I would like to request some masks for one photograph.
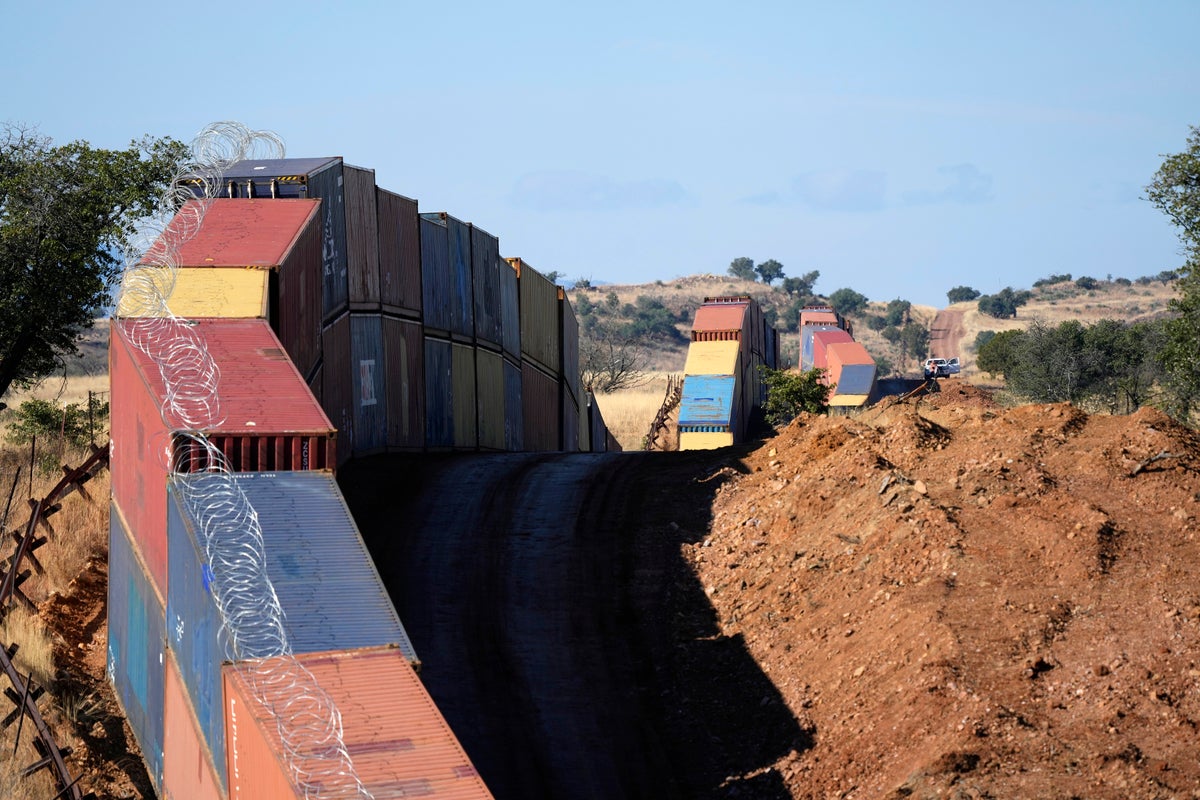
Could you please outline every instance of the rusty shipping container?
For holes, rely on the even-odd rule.
[[[354,364],[351,343],[350,315],[347,313],[327,325],[322,334],[323,355],[321,404],[332,424],[338,431],[336,454],[336,463],[339,467],[353,457],[354,442],[355,402]]]
[[[707,302],[696,309],[691,338],[693,342],[724,341],[745,341],[748,348],[750,338],[748,334],[749,303],[735,302],[711,303]]]
[[[350,316],[351,348],[351,372],[354,396],[353,415],[355,455],[366,455],[383,452],[387,445],[387,395],[390,389],[386,381],[385,362],[382,333],[382,318],[376,314],[356,314],[352,312]]]
[[[520,292],[521,346],[522,359],[534,362],[544,371],[556,377],[560,377],[562,367],[561,358],[560,325],[558,302],[558,287],[519,258],[510,258],[509,261],[517,272]]]
[[[476,398],[478,441],[479,448],[486,450],[505,450],[507,445],[506,428],[506,388],[504,370],[504,361],[500,353],[481,348],[475,350],[476,362]]]
[[[376,193],[378,214],[378,245],[380,291],[382,310],[386,313],[420,319],[422,306],[420,227],[417,201],[377,187]]]
[[[560,449],[562,424],[561,395],[558,380],[532,362],[522,361],[522,393],[524,432],[523,439],[524,449],[530,451],[554,451]]]
[[[180,269],[175,290],[167,301],[173,314],[184,317],[262,317],[268,320],[301,374],[307,375],[319,359],[322,251],[320,200],[290,199],[280,201],[218,198],[205,204],[190,200],[147,253],[143,263],[169,263],[182,268],[214,268],[266,270],[268,279],[266,296],[253,298],[254,286],[221,297],[216,290],[223,287],[204,285],[222,279],[214,275],[206,282],[189,269]],[[137,308],[118,311],[122,316],[139,316]],[[257,313],[248,313],[250,306],[257,306]],[[197,218],[200,225],[192,230]]]
[[[454,369],[452,347],[448,340],[426,337],[424,341],[425,391],[425,444],[428,449],[450,449],[454,444],[455,407],[453,400],[453,373]]]
[[[203,343],[221,376],[218,386],[221,420],[200,431],[227,459],[233,471],[328,470],[334,467],[335,431],[264,320],[198,320],[188,327]],[[193,426],[161,415],[168,391],[156,361],[133,344],[126,331],[140,324],[136,319],[111,321],[110,348],[112,495],[127,517],[131,533],[142,552],[157,587],[165,595],[168,589],[166,534],[166,488],[169,466],[163,454],[170,452],[175,471],[188,472],[208,466],[193,438],[176,434]]]
[[[505,417],[504,427],[505,435],[505,450],[512,452],[524,451],[524,422],[523,379],[521,366],[503,358]]]
[[[379,310],[381,302],[379,256],[378,213],[374,170],[343,164],[347,246],[348,303],[352,310]]]
[[[420,323],[384,315],[382,325],[387,403],[387,447],[392,450],[420,450],[425,444],[425,400],[424,339]]]
[[[107,647],[108,674],[126,718],[144,755],[147,772],[156,789],[161,789],[163,769],[163,726],[162,707],[164,692],[163,656],[166,636],[164,600],[156,590],[139,551],[127,529],[119,509],[111,504],[110,513],[107,620],[108,624]]]
[[[454,342],[451,351],[452,373],[453,444],[456,449],[475,449],[479,446],[476,401],[477,378],[474,345]]]
[[[168,650],[165,659],[165,693],[162,710],[164,732],[162,752],[163,766],[163,779],[160,794],[166,800],[223,800],[227,796],[216,765],[216,758],[224,759],[224,753],[214,754],[204,741],[195,712],[189,699],[174,653]]]
[[[182,181],[197,194],[203,194],[207,182],[215,183],[216,196],[235,198],[318,198],[322,200],[322,318],[328,320],[345,310],[348,298],[348,259],[343,163],[340,157],[242,160],[225,169],[222,175],[194,177]]]
[[[487,800],[492,796],[413,669],[392,649],[370,649],[301,655],[298,661],[341,714],[342,740],[351,756],[355,774],[368,794],[376,798],[417,796],[461,800]],[[293,782],[284,745],[272,712],[256,697],[246,670],[258,667],[271,668],[270,661],[243,666],[225,665],[223,672],[230,800],[302,800],[307,796]]]
[[[238,622],[223,619],[217,598],[236,607],[265,607],[270,599],[279,605],[278,630],[293,654],[392,645],[415,666],[417,657],[332,474],[312,472],[238,473],[229,478],[208,473],[174,477],[169,496],[169,529],[172,579],[167,597],[168,647],[174,653],[205,744],[213,755],[223,786],[225,762],[217,756],[225,751],[221,666],[224,661],[238,661],[244,655],[232,650],[234,639],[222,633],[223,625]],[[246,564],[254,549],[236,537],[206,538],[203,498],[211,492],[227,505],[235,491],[253,509],[261,534],[261,557]],[[250,627],[262,621],[257,618],[242,622]],[[237,571],[222,565],[239,562]],[[258,578],[247,582],[245,574]]]
[[[502,327],[502,309],[500,283],[499,243],[496,237],[481,229],[472,225],[470,229],[474,309],[474,328],[477,344],[499,351],[503,344]]]
[[[561,355],[560,371],[565,385],[578,406],[581,399],[580,384],[579,323],[565,290],[561,287],[557,287],[559,306],[559,335]]]
[[[440,215],[422,214],[419,219],[422,290],[422,310],[424,325],[427,330],[448,337],[454,324],[453,308],[456,302],[453,296],[454,288],[451,271],[447,225]]]
[[[516,269],[506,260],[497,255],[497,267],[499,278],[501,313],[502,345],[505,356],[518,366],[521,356],[520,288]]]

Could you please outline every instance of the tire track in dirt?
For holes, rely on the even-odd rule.
[[[965,334],[962,311],[953,309],[940,309],[937,314],[931,326],[930,333],[930,353],[932,358],[950,358],[959,357],[961,352],[961,341]]]

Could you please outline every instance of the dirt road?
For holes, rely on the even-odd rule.
[[[713,492],[727,472],[705,483],[692,480],[708,458],[718,469],[730,456],[675,454],[504,454],[416,461],[392,458],[367,459],[347,469],[339,479],[424,666],[421,677],[497,798],[551,798],[716,797],[741,792],[768,798],[790,796],[768,766],[785,753],[806,746],[806,739],[770,682],[747,655],[742,640],[719,636],[707,596],[679,555],[681,542],[704,536]]]
[[[961,356],[961,341],[964,335],[963,315],[961,311],[950,309],[939,310],[930,330],[930,353],[933,358],[952,358]]]

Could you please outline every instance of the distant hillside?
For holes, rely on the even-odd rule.
[[[657,336],[644,342],[653,355],[651,368],[662,371],[681,371],[686,358],[687,342],[695,312],[706,296],[729,295],[751,295],[769,312],[773,310],[780,318],[795,299],[780,289],[726,275],[703,274],[644,284],[610,284],[567,290],[584,328],[589,313],[608,320],[630,320],[625,311],[637,310],[638,297],[649,299],[643,305],[659,304],[673,315],[679,338],[673,342]],[[1095,288],[1085,289],[1068,280],[1031,289],[1029,302],[1017,308],[1016,318],[998,319],[979,313],[976,300],[946,306],[962,312],[964,333],[957,352],[964,365],[964,377],[974,376],[974,341],[979,332],[1024,329],[1035,319],[1052,325],[1071,318],[1087,324],[1106,318],[1132,322],[1154,318],[1167,313],[1167,304],[1175,295],[1173,284],[1144,278],[1136,282],[1097,281]],[[876,357],[892,364],[894,370],[903,374],[916,374],[921,366],[915,358],[902,359],[901,348],[870,327],[868,317],[884,315],[888,302],[871,302],[863,312],[850,315],[855,337]],[[911,305],[908,319],[929,328],[939,309],[929,306]],[[799,332],[784,332],[780,323],[782,351],[795,365],[799,347]]]

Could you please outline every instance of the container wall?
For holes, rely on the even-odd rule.
[[[521,355],[520,286],[516,271],[509,262],[497,255],[497,264],[501,310],[502,345],[504,354],[515,363],[519,362]]]
[[[689,345],[684,370],[685,375],[726,375],[738,374],[742,349],[741,341],[718,340],[716,341],[694,341]]]
[[[322,406],[330,421],[337,430],[337,466],[343,465],[352,457],[355,438],[354,427],[355,388],[353,374],[355,367],[352,361],[350,317],[347,313],[326,326],[322,335],[323,362],[322,369]]]
[[[350,319],[352,367],[351,373],[354,395],[354,450],[357,455],[365,455],[384,451],[387,445],[387,413],[389,388],[385,379],[385,363],[382,334],[382,321],[379,315],[361,315],[352,313]]]
[[[110,370],[110,463],[112,494],[115,502],[125,516],[131,536],[136,543],[158,592],[165,596],[167,590],[166,469],[161,453],[165,452],[170,442],[168,431],[162,420],[160,403],[139,368],[135,355],[139,353],[121,331],[129,322],[112,320],[110,326],[109,366]]]
[[[421,449],[424,445],[425,421],[424,340],[420,323],[386,316],[382,320],[382,327],[387,395],[387,446],[392,449],[409,450]]]
[[[750,303],[723,303],[719,304],[706,304],[698,307],[693,324],[693,341],[701,341],[720,339],[741,339],[745,330]]]
[[[203,318],[268,318],[268,292],[271,269],[216,269],[184,267],[175,271],[173,291],[167,301],[172,314],[186,319]],[[117,309],[120,316],[131,316],[135,310],[127,300]]]
[[[581,399],[580,386],[579,327],[577,318],[565,291],[560,287],[558,291],[559,300],[561,364],[560,368],[564,383],[577,405]]]
[[[322,404],[323,390],[322,382],[323,380],[323,365],[318,365],[316,369],[311,373],[311,377],[306,381],[310,392],[318,404]]]
[[[453,410],[453,443],[457,449],[475,449],[478,445],[478,432],[476,402],[476,378],[475,347],[466,344],[452,343],[452,379],[451,402]]]
[[[474,308],[471,254],[471,230],[470,225],[447,214],[443,214],[447,224],[447,230],[451,276],[451,291],[452,317],[451,334],[469,341],[474,339]]]
[[[322,297],[323,321],[332,319],[347,309],[348,297],[348,251],[342,165],[340,159],[335,166],[309,177],[308,186],[309,196],[322,199],[321,213],[323,217],[322,252]]]
[[[578,431],[577,448],[578,452],[590,452],[592,448],[591,441],[591,437],[590,412],[587,399],[590,393],[581,393],[582,398],[577,403],[577,427]]]
[[[381,301],[375,175],[374,170],[343,165],[346,215],[348,287],[350,307],[357,310],[379,310]]]
[[[560,441],[557,449],[569,452],[578,451],[579,435],[579,410],[577,402],[567,388],[566,382],[559,382],[561,422]]]
[[[800,325],[800,366],[803,371],[812,370],[814,363],[814,345],[813,336],[818,332],[822,331],[837,330],[839,326],[832,324],[815,322]]]
[[[555,285],[519,259],[508,259],[518,271],[520,294],[521,339],[522,358],[534,362],[543,370],[557,377],[561,371],[561,353],[559,337],[560,326],[558,304],[558,291]]]
[[[321,314],[323,233],[321,221],[322,209],[318,207],[301,230],[272,279],[270,322],[301,375],[308,375],[321,359]]]
[[[681,431],[679,435],[679,450],[704,450],[730,446],[734,444],[734,435],[728,431],[722,432],[693,432]]]
[[[816,331],[812,334],[812,368],[829,369],[828,348],[833,344],[854,342],[852,338],[846,331],[839,329]]]
[[[507,450],[506,423],[506,400],[504,362],[501,354],[479,347],[476,351],[476,399],[478,434],[478,445],[481,449],[492,450]]]
[[[450,341],[426,337],[424,343],[425,387],[425,445],[430,448],[448,448],[454,445],[455,419],[453,397],[453,368],[452,347]]]
[[[684,379],[683,394],[679,408],[679,424],[681,428],[690,425],[708,425],[731,426],[736,424],[738,376],[730,375],[687,375]]]
[[[553,451],[559,449],[562,417],[559,383],[555,377],[545,372],[529,361],[523,361],[522,366],[522,393],[524,420],[524,449],[530,451]]]
[[[168,651],[165,661],[165,695],[162,709],[164,732],[162,755],[163,759],[163,783],[160,795],[169,800],[222,800],[225,796],[214,756],[204,742],[174,655]],[[224,760],[224,752],[218,756]]]
[[[487,800],[491,795],[412,668],[392,650],[376,649],[301,655],[298,662],[341,712],[343,742],[353,759],[355,772],[370,797],[441,797],[465,800]],[[249,679],[240,668],[231,665],[224,668],[229,773],[231,800],[297,800],[302,797],[288,779],[287,758],[273,712],[255,696]]]
[[[451,276],[448,233],[446,223],[437,215],[421,214],[419,223],[420,239],[422,294],[423,302],[422,309],[424,324],[427,330],[440,332],[448,336],[453,326],[453,309],[456,303]]]
[[[421,257],[418,208],[417,201],[377,187],[380,285],[381,304],[385,312],[413,318],[420,318],[422,305],[421,282]]]
[[[207,444],[223,455],[227,469],[237,472],[309,470],[334,470],[336,460],[336,436],[331,430],[318,434],[289,433],[273,435],[265,431],[262,435],[241,433],[234,434],[212,433],[207,436]],[[178,473],[189,473],[214,468],[215,464],[209,447],[203,446],[193,436],[177,433],[173,435],[171,450],[173,470]]]
[[[524,410],[522,388],[522,371],[520,366],[503,359],[505,423],[504,421],[505,451],[516,452],[524,450]]]
[[[479,228],[470,226],[472,271],[474,299],[474,326],[475,336],[479,344],[490,349],[500,350],[502,345],[502,307],[500,289],[500,267],[498,238]]]
[[[150,579],[136,546],[126,530],[119,510],[114,505],[110,508],[107,655],[109,675],[128,722],[142,751],[147,770],[156,788],[161,788],[163,771],[163,725],[162,708],[164,688],[163,656],[166,634],[163,602]]]

